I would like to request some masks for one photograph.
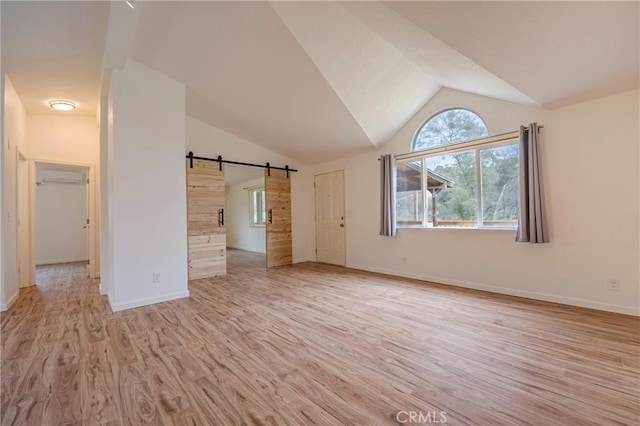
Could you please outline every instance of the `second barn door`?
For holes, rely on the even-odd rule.
[[[224,170],[218,162],[199,160],[187,160],[187,206],[188,228],[188,256],[189,280],[195,279],[213,277],[226,274],[226,232],[224,224],[225,192],[225,185]]]
[[[291,215],[291,194],[290,177],[286,171],[282,170],[267,169],[265,172],[265,191],[267,220],[266,221],[266,253],[267,267],[272,267],[292,264],[292,238]]]

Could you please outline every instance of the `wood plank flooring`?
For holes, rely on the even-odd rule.
[[[252,269],[262,269],[266,268],[266,255],[263,253],[253,252],[227,247],[227,270],[229,274],[246,274]]]
[[[211,425],[272,424],[321,425],[348,424],[371,425],[396,424],[409,418],[397,412],[445,413],[448,425],[638,425],[640,421],[640,323],[638,318],[478,292],[310,263],[271,269],[238,268],[227,276],[190,282],[191,298],[113,313],[93,280],[84,278],[80,264],[56,265],[38,270],[38,287],[22,289],[17,304],[1,316],[1,425]]]

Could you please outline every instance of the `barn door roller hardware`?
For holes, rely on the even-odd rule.
[[[222,163],[253,167],[263,168],[267,169],[268,176],[270,176],[270,172],[272,169],[277,170],[282,170],[286,172],[287,179],[289,176],[289,172],[296,172],[299,170],[291,168],[287,165],[281,167],[271,166],[268,161],[265,165],[250,163],[227,160],[222,159],[222,156],[218,156],[217,158],[212,158],[195,156],[191,150],[186,156],[189,160],[189,167],[193,169],[193,159],[199,160],[219,162],[220,170],[222,171]]]

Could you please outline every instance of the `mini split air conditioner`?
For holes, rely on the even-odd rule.
[[[39,185],[45,183],[52,183],[75,184],[80,184],[84,182],[84,174],[80,172],[58,171],[41,171],[39,178],[36,182]]]

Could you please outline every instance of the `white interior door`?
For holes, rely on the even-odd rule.
[[[346,257],[345,242],[344,181],[344,174],[342,170],[315,176],[316,234],[316,257],[318,262],[334,264],[344,266]]]

